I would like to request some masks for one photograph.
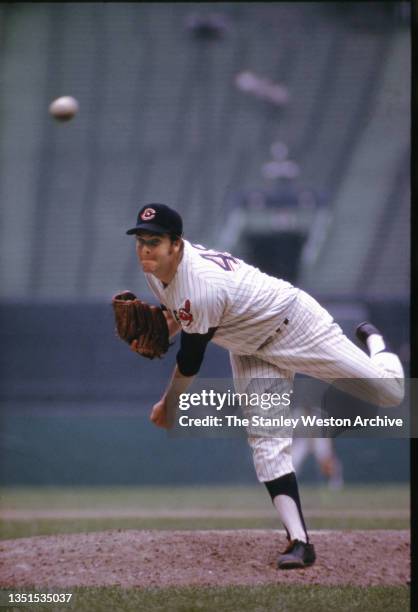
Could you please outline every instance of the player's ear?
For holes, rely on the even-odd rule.
[[[183,243],[181,238],[176,238],[176,239],[172,241],[172,245],[174,248],[176,253],[180,252],[181,248],[182,250]]]

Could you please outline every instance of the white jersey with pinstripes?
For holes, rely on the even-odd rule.
[[[186,333],[206,334],[210,328],[218,328],[212,341],[236,354],[251,354],[260,347],[282,322],[289,307],[296,298],[298,290],[289,283],[264,274],[258,269],[226,253],[220,253],[184,240],[184,252],[174,277],[170,283],[166,286],[152,274],[145,274],[148,284],[158,300],[168,308]]]
[[[328,312],[310,296],[287,282],[269,276],[228,254],[211,251],[185,241],[183,257],[171,282],[166,286],[150,273],[145,275],[150,286],[159,301],[170,310],[185,332],[205,334],[211,327],[218,327],[212,341],[229,350],[236,391],[245,391],[251,384],[258,393],[272,390],[273,381],[281,391],[283,384],[291,387],[295,373],[300,372],[329,382],[338,379],[356,378],[362,395],[370,402],[377,396],[382,406],[398,402],[403,394],[402,367],[397,355],[382,352],[370,358],[346,337]],[[292,471],[291,438],[254,436],[250,430],[248,440],[252,449],[255,467],[259,481],[270,481]],[[380,379],[380,384],[376,386],[376,379]]]

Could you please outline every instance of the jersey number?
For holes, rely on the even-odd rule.
[[[206,249],[203,245],[192,244],[193,247],[198,250],[203,252],[198,254],[203,258],[207,260],[211,261],[226,271],[232,271],[236,269],[238,262],[233,256],[225,252],[221,253]]]

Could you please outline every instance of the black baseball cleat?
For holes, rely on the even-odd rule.
[[[358,340],[367,346],[367,340],[371,335],[376,334],[382,336],[382,333],[373,325],[366,321],[357,326],[355,334]]]
[[[303,542],[296,539],[289,542],[288,546],[278,559],[277,568],[280,569],[298,569],[308,567],[314,564],[316,557],[314,548],[312,544]]]

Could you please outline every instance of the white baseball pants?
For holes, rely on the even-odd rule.
[[[404,373],[399,358],[393,353],[384,352],[370,357],[347,338],[328,312],[313,298],[300,289],[297,298],[282,318],[288,320],[287,326],[283,323],[268,343],[252,355],[229,354],[237,392],[244,392],[252,383],[258,393],[271,391],[271,381],[280,379],[281,388],[291,388],[295,374],[300,373],[329,382],[335,381],[336,386],[357,396],[383,407],[399,405],[404,397]],[[292,471],[291,438],[277,438],[257,437],[249,435],[248,440],[253,453],[254,463],[258,479],[262,482],[272,480]],[[347,388],[347,379],[353,379],[349,383],[351,387]],[[261,379],[267,379],[264,387]]]

